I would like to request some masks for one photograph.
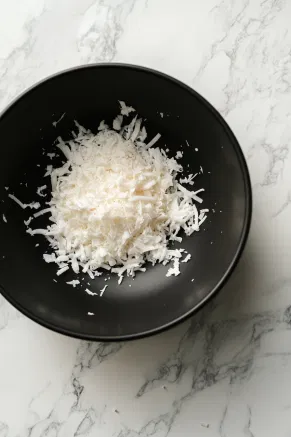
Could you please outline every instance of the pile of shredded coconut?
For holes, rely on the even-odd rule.
[[[66,158],[65,164],[59,168],[48,166],[46,175],[51,175],[52,192],[48,207],[34,214],[35,217],[48,213],[50,222],[46,229],[27,229],[31,235],[40,234],[46,236],[52,249],[51,254],[44,254],[45,262],[55,262],[58,266],[58,276],[71,268],[76,273],[88,273],[91,278],[101,275],[103,269],[118,274],[120,283],[124,275],[134,276],[136,271],[146,271],[145,262],[152,264],[174,262],[168,271],[167,276],[180,274],[179,263],[184,249],[169,249],[170,242],[182,242],[182,237],[178,234],[181,230],[188,236],[197,231],[206,218],[207,209],[198,210],[196,205],[203,201],[197,194],[205,190],[189,191],[181,183],[193,185],[194,176],[190,175],[179,182],[177,178],[183,169],[176,159],[182,157],[168,158],[164,150],[153,146],[161,138],[159,133],[150,143],[146,142],[147,133],[141,119],[136,116],[124,124],[124,120],[129,118],[134,109],[121,102],[121,114],[114,120],[112,129],[102,121],[96,134],[83,128],[77,122],[78,134],[74,134],[74,139],[66,142],[59,138],[57,145]],[[184,259],[185,263],[192,257],[189,253]],[[39,196],[46,187],[43,186],[39,190]],[[72,281],[74,287],[77,281]]]

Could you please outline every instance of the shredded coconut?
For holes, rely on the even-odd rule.
[[[42,197],[44,197],[47,195],[42,192],[42,191],[46,189],[48,187],[45,185],[42,186],[37,189],[37,194]]]
[[[196,177],[197,173],[195,175],[191,174],[188,177],[182,178],[178,181],[182,184],[183,183],[185,183],[190,185],[194,185],[194,183],[193,179]]]
[[[121,115],[119,115],[114,119],[113,124],[113,129],[116,130],[120,130],[122,125],[123,120],[123,116]]]
[[[93,292],[87,288],[85,290],[86,293],[92,296],[97,295],[99,294]]]
[[[99,125],[98,129],[99,131],[108,129],[109,127],[107,124],[106,125],[104,120],[102,120]]]
[[[80,281],[78,280],[74,280],[66,282],[68,285],[72,285],[75,289],[76,285],[80,284]]]
[[[58,276],[62,274],[68,270],[69,270],[69,267],[67,266],[65,266],[61,268],[57,271],[56,275],[57,274]]]
[[[33,219],[33,217],[29,217],[27,221],[24,220],[24,223],[27,227]]]
[[[66,158],[66,162],[59,168],[47,167],[45,175],[51,177],[52,195],[47,207],[34,214],[35,218],[46,213],[50,214],[50,223],[46,229],[26,229],[32,236],[37,234],[44,235],[49,241],[53,253],[44,255],[44,261],[58,264],[57,276],[71,268],[75,273],[86,273],[93,279],[103,273],[97,269],[104,269],[117,274],[119,285],[125,275],[134,276],[137,271],[145,271],[145,263],[149,262],[153,265],[160,263],[167,264],[172,261],[173,265],[169,268],[167,276],[180,275],[179,263],[184,249],[168,249],[168,241],[181,242],[183,237],[177,234],[181,231],[188,236],[197,231],[206,218],[206,209],[198,211],[196,204],[202,203],[202,198],[198,195],[203,189],[192,191],[186,189],[181,183],[194,184],[192,174],[178,182],[176,177],[184,170],[176,160],[184,155],[181,151],[177,151],[176,158],[168,158],[165,151],[154,145],[160,138],[160,133],[146,144],[147,133],[141,119],[136,116],[126,125],[122,127],[123,119],[135,110],[120,102],[121,114],[114,119],[111,130],[103,119],[99,126],[97,135],[76,123],[78,130],[73,139],[65,142],[59,136],[57,146]],[[12,195],[8,195],[23,208],[33,205],[25,205]],[[187,255],[183,262],[187,262],[192,255]],[[100,297],[106,289],[106,285],[100,292]],[[86,288],[88,294],[97,295]]]
[[[109,285],[105,285],[100,291],[100,296],[101,298],[103,294],[108,286]]]
[[[182,261],[183,263],[187,263],[191,258],[191,254],[188,254]]]
[[[129,106],[126,105],[124,101],[119,101],[121,110],[121,115],[130,116],[128,115],[132,112],[135,112],[135,109],[133,107]]]
[[[52,165],[48,165],[46,169],[46,172],[44,176],[47,177],[45,176],[50,176],[52,172],[53,168],[53,167]]]
[[[28,207],[32,209],[38,209],[40,207],[40,203],[38,202],[33,202],[29,204],[25,204],[22,202],[15,196],[11,194],[8,194],[8,198],[9,197],[17,203],[22,209],[26,209]]]
[[[58,123],[62,120],[65,115],[65,113],[63,113],[58,120],[57,120],[52,123],[54,127],[56,127]]]

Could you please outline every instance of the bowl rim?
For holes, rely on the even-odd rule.
[[[138,339],[148,337],[165,331],[185,321],[197,312],[218,293],[227,282],[237,265],[240,259],[246,244],[249,234],[251,224],[253,204],[251,181],[249,171],[245,157],[237,139],[229,126],[220,113],[203,97],[195,90],[178,79],[160,71],[148,67],[132,64],[113,62],[106,62],[102,63],[96,63],[74,66],[54,73],[43,78],[24,90],[9,103],[0,113],[0,120],[4,117],[7,112],[20,100],[45,83],[61,76],[80,70],[110,68],[115,69],[119,68],[142,72],[152,75],[173,83],[191,94],[203,104],[207,108],[222,127],[233,146],[237,156],[242,173],[244,184],[246,205],[243,226],[239,242],[234,256],[228,267],[219,281],[206,297],[185,314],[161,326],[138,333],[112,336],[94,335],[86,334],[60,327],[39,317],[19,303],[0,285],[0,291],[7,301],[23,314],[38,324],[55,332],[74,338],[90,341],[112,342]]]

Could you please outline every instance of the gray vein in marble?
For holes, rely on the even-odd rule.
[[[8,324],[10,321],[19,319],[23,317],[24,316],[20,313],[13,307],[0,295],[0,333],[2,329],[6,328]]]
[[[157,435],[164,437],[168,435],[177,417],[186,403],[199,393],[225,379],[229,380],[230,387],[234,385],[239,385],[245,380],[250,378],[254,359],[260,349],[260,342],[262,337],[277,328],[291,325],[291,305],[283,312],[271,312],[263,314],[245,317],[239,320],[226,320],[215,322],[208,322],[211,312],[216,308],[214,303],[211,308],[206,309],[194,319],[186,332],[179,342],[176,349],[166,362],[161,364],[154,375],[138,390],[137,397],[141,397],[166,381],[169,386],[181,379],[186,371],[192,370],[192,385],[186,393],[176,400],[166,414],[160,414],[152,418],[139,429],[130,429],[127,425],[117,436],[122,437],[143,437]],[[92,429],[101,413],[93,409],[83,410],[81,406],[84,387],[79,381],[84,372],[90,371],[105,360],[110,359],[121,350],[122,345],[117,343],[109,344],[97,344],[85,342],[80,342],[72,375],[60,399],[55,404],[48,416],[37,421],[29,430],[28,437],[46,437],[58,434],[68,421],[76,414],[81,414],[76,427],[75,436],[84,435]],[[232,341],[237,338],[237,350],[221,362],[220,349],[227,341]],[[220,437],[228,437],[224,430],[226,410],[220,426]],[[244,431],[251,437],[251,415]],[[65,400],[66,408],[63,414],[60,413],[60,404]]]
[[[202,354],[200,349],[195,349],[196,338],[195,333],[198,327],[192,324],[178,347],[179,353],[175,352],[173,356],[179,355],[182,364],[179,376],[186,371],[188,366],[192,367],[193,377],[192,386],[187,394],[174,402],[170,411],[166,414],[160,415],[150,421],[138,431],[128,429],[120,433],[118,437],[153,436],[159,429],[159,435],[164,436],[168,435],[173,422],[187,401],[193,398],[193,396],[225,379],[229,380],[230,387],[234,385],[241,385],[243,381],[250,378],[252,374],[252,368],[255,357],[259,350],[261,338],[268,333],[273,331],[276,327],[291,323],[291,311],[289,307],[285,312],[269,313],[247,317],[241,320],[222,321],[218,323],[199,325],[199,331],[204,331],[205,341]],[[235,330],[240,337],[246,328],[248,335],[243,335],[244,341],[239,348],[238,352],[223,363],[218,364],[216,354],[219,353],[219,348]],[[167,379],[171,372],[161,370],[170,366],[174,357],[170,357],[166,365],[162,364],[161,369],[158,369],[156,374],[142,386],[137,395],[139,398],[147,392],[157,387],[158,383],[166,381],[172,385],[171,377]],[[226,407],[220,426],[220,437],[228,437],[224,432],[224,423],[226,419],[227,409]],[[251,413],[249,409],[249,418],[245,429],[248,436],[252,437],[251,428]],[[189,354],[192,358],[189,361]]]
[[[289,206],[291,202],[291,191],[289,190],[287,194],[287,198],[286,200],[278,210],[273,214],[273,218],[277,217],[283,213]]]
[[[248,421],[244,430],[246,437],[255,437],[251,430],[252,420],[252,411],[250,406],[248,404],[247,408],[248,412]]]
[[[0,422],[0,437],[7,437],[9,432],[9,429],[7,424]]]
[[[76,436],[86,435],[94,425],[99,415],[93,408],[87,410],[83,410],[80,405],[84,387],[79,380],[84,371],[91,370],[120,351],[124,343],[92,343],[81,341],[76,354],[76,362],[69,381],[60,398],[56,401],[54,406],[47,417],[37,420],[35,424],[29,429],[28,437],[49,437],[53,433],[57,436],[62,427],[75,413],[82,413],[79,423],[74,434]],[[59,411],[60,404],[65,401],[67,407],[61,415]],[[47,385],[36,397],[40,397],[48,387]]]
[[[85,342],[81,342],[80,346],[77,350],[77,358],[76,362],[75,373],[77,373],[85,368],[92,368],[100,364],[105,360],[119,352],[122,347],[124,343],[120,342],[116,343],[99,343]]]
[[[178,415],[180,410],[180,406],[176,405],[171,412],[166,414],[160,415],[156,418],[150,420],[138,431],[127,429],[120,432],[117,437],[146,437],[153,436],[157,434],[162,437],[166,437],[170,432],[175,420],[176,416]]]
[[[91,15],[95,14],[95,19],[81,35],[78,40],[78,48],[82,55],[83,62],[87,63],[98,62],[106,62],[113,61],[117,53],[116,45],[123,32],[123,25],[127,17],[132,12],[136,0],[121,0],[113,7],[110,2],[103,0],[99,0],[93,4],[87,12]]]
[[[156,374],[151,378],[147,380],[137,393],[137,398],[141,396],[165,382],[171,384],[177,381],[186,371],[190,366],[193,372],[193,379],[191,391],[188,393],[187,397],[207,388],[228,377],[230,384],[236,383],[240,383],[250,375],[255,354],[258,348],[262,335],[272,331],[279,321],[276,317],[282,317],[278,314],[277,316],[272,313],[265,314],[246,318],[240,321],[234,320],[230,320],[218,322],[211,324],[193,322],[188,331],[179,344],[177,351],[164,363],[158,368]],[[248,335],[238,352],[227,361],[219,365],[216,361],[216,352],[219,351],[219,345],[230,336],[230,332],[238,331],[239,336],[240,326],[243,332],[247,331]],[[287,317],[285,312],[284,317],[285,323]]]
[[[244,91],[248,78],[246,75],[244,79],[234,74],[239,64],[238,57],[241,56],[242,43],[250,36],[249,31],[250,26],[255,22],[259,24],[254,33],[259,37],[258,42],[261,41],[260,33],[267,28],[283,8],[284,2],[276,0],[263,2],[259,14],[254,18],[248,18],[247,10],[252,6],[252,2],[246,0],[241,3],[233,1],[230,3],[224,0],[210,11],[210,14],[218,17],[225,17],[226,24],[222,37],[214,42],[211,46],[208,53],[205,57],[193,80],[193,85],[204,73],[206,68],[218,53],[222,52],[226,54],[230,61],[229,72],[230,78],[223,90],[226,97],[226,101],[223,107],[219,108],[225,117],[239,104],[249,98],[249,94]],[[286,76],[286,72],[290,70],[290,57],[286,56],[284,62],[284,68],[280,70],[280,81],[286,84],[282,92],[290,90],[291,84]],[[266,90],[270,97],[273,90],[271,84],[266,88],[259,84],[253,83],[252,85],[260,94]],[[254,53],[257,39],[253,39],[251,50],[250,59],[259,56]],[[264,51],[266,47],[263,48],[263,64],[267,64],[268,58]]]
[[[136,395],[137,398],[142,396],[149,391],[162,385],[160,384],[166,382],[171,384],[179,381],[187,369],[186,363],[188,364],[194,358],[191,353],[191,348],[194,344],[196,340],[200,341],[201,331],[204,325],[201,321],[201,317],[197,316],[197,320],[193,320],[189,328],[182,337],[175,352],[167,361],[157,368],[155,375],[150,379],[145,382]],[[209,307],[208,311],[210,311]]]
[[[284,164],[289,154],[289,149],[288,145],[284,145],[278,148],[274,148],[270,145],[265,142],[262,146],[268,155],[269,159],[269,167],[265,174],[264,180],[262,182],[261,186],[266,186],[277,183],[280,176],[282,176],[282,172],[284,167]]]
[[[227,436],[224,431],[224,426],[227,415],[228,409],[228,407],[226,406],[223,412],[222,418],[219,425],[219,436],[222,437],[227,437]]]
[[[51,384],[51,381],[49,382],[34,396],[32,398],[28,406],[29,411],[32,407],[32,404],[40,398],[42,394],[46,391]]]
[[[91,429],[94,425],[96,421],[96,415],[94,410],[93,409],[89,409],[83,420],[80,423],[75,433],[74,432],[74,437],[86,435],[89,433]]]
[[[157,374],[154,378],[149,381],[145,382],[136,395],[137,399],[142,396],[149,391],[150,391],[157,386],[160,386],[161,382],[166,382],[171,383],[178,382],[180,377],[182,374],[183,366],[180,357],[173,357],[168,361],[157,369]]]
[[[26,33],[26,37],[21,45],[15,47],[7,57],[7,58],[1,60],[0,67],[0,78],[2,83],[6,84],[12,74],[18,75],[19,66],[17,64],[22,62],[22,59],[29,56],[33,48],[37,38],[33,31],[35,27],[37,22],[45,11],[44,8],[40,16],[31,18],[30,20],[26,21],[24,25],[24,29]],[[17,87],[12,94],[8,91],[7,86],[0,87],[0,98],[1,106],[3,107],[13,98],[23,90],[23,86],[20,82]],[[23,73],[25,69],[21,68],[21,73]]]
[[[285,309],[284,314],[283,321],[289,325],[290,325],[291,328],[291,305],[289,306]]]

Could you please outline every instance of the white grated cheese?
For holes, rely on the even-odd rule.
[[[76,273],[86,273],[93,279],[103,273],[97,269],[105,269],[118,275],[118,285],[122,282],[124,275],[134,276],[137,271],[146,271],[145,262],[167,264],[172,261],[174,265],[168,269],[167,276],[180,275],[179,263],[184,249],[168,249],[169,240],[181,242],[183,237],[177,234],[182,230],[187,236],[198,230],[200,225],[206,218],[206,209],[198,211],[195,202],[202,203],[202,198],[196,195],[204,190],[189,191],[181,183],[193,184],[194,175],[190,175],[178,183],[177,176],[184,169],[176,160],[184,155],[179,150],[175,158],[168,158],[165,151],[153,146],[162,136],[158,133],[148,144],[144,143],[147,135],[141,119],[136,116],[126,125],[122,127],[123,116],[127,117],[134,109],[120,102],[121,114],[114,119],[112,131],[102,120],[96,135],[82,127],[76,122],[79,132],[73,135],[75,139],[65,142],[59,137],[57,146],[67,158],[62,167],[54,169],[49,165],[45,174],[51,176],[52,196],[48,207],[33,215],[37,217],[50,212],[50,223],[46,229],[26,229],[30,235],[40,234],[46,236],[52,248],[52,253],[43,255],[46,262],[55,262],[58,266],[57,276],[71,268]],[[11,195],[10,197],[24,208],[31,205],[26,205]],[[187,262],[192,255],[187,255],[183,262]],[[101,297],[106,289],[107,285],[100,292]],[[86,288],[88,294],[97,295]]]
[[[4,222],[7,223],[7,220],[5,215],[3,213],[2,217]]]
[[[93,316],[95,314],[93,312],[89,312],[87,313],[89,316]]]

